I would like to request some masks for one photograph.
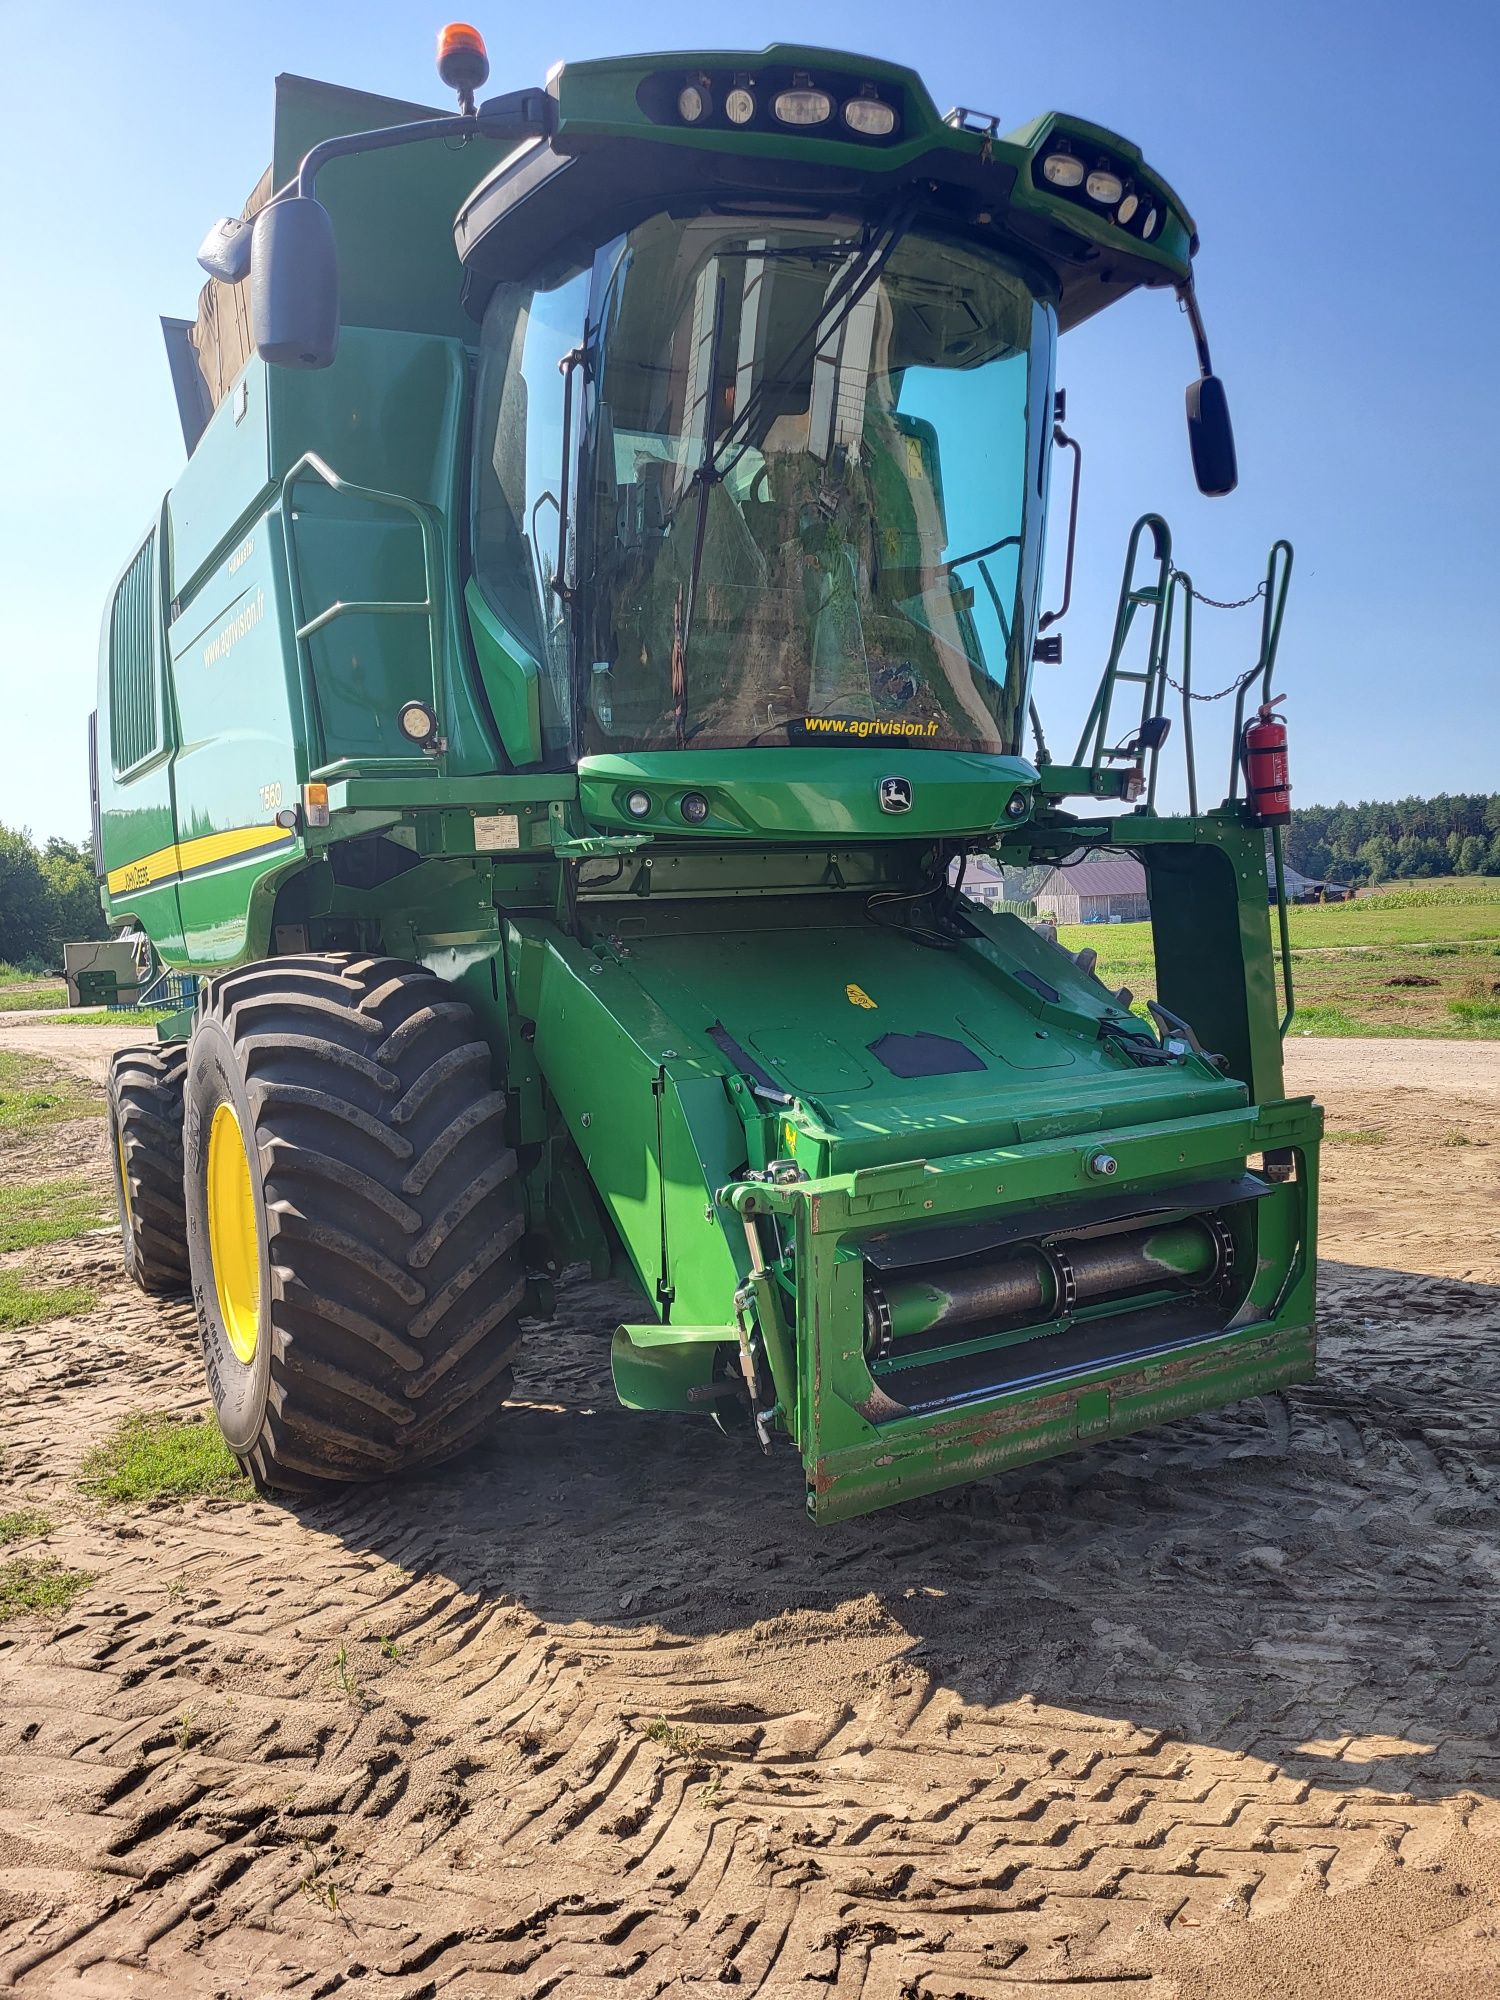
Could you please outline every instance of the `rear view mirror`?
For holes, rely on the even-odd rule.
[[[323,368],[335,361],[340,325],[337,256],[332,222],[325,208],[312,196],[292,195],[274,201],[259,211],[254,220],[251,262],[251,317],[255,351],[267,363],[296,368]]]
[[[1185,393],[1190,447],[1196,483],[1204,495],[1215,497],[1231,494],[1237,484],[1237,460],[1227,397],[1222,380],[1211,373],[1191,383]]]

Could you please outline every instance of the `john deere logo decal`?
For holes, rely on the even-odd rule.
[[[878,795],[881,809],[888,813],[903,813],[909,810],[912,804],[912,789],[908,780],[897,776],[886,776],[879,781]]]

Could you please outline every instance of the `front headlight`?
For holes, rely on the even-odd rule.
[[[852,130],[868,137],[887,137],[895,129],[896,117],[895,110],[868,91],[845,102],[842,111],[843,122]]]
[[[773,101],[773,113],[780,122],[797,127],[808,127],[828,122],[833,113],[833,102],[827,92],[811,87],[810,78],[799,74],[791,88],[778,93]]]

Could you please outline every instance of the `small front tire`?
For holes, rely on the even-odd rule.
[[[183,1294],[189,1287],[183,1163],[183,1089],[187,1066],[187,1046],[181,1043],[157,1043],[117,1050],[110,1061],[106,1097],[112,1173],[126,1272],[144,1292],[161,1295]]]

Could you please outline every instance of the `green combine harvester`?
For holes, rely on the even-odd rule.
[[[1313,1366],[1317,1107],[1284,1094],[1281,1047],[1292,999],[1267,916],[1267,828],[1286,811],[1268,700],[1291,551],[1271,551],[1257,663],[1240,681],[1227,799],[1201,810],[1185,703],[1185,814],[1156,809],[1170,678],[1188,679],[1192,593],[1158,516],[1135,528],[1103,681],[1071,762],[1046,751],[1032,669],[1061,650],[1039,598],[1050,463],[1070,441],[1054,379],[1057,335],[1144,286],[1182,302],[1198,351],[1187,416],[1199,488],[1232,490],[1235,452],[1193,287],[1194,226],[1180,198],[1125,139],[1055,113],[1002,137],[991,118],[937,108],[908,69],[803,47],[613,59],[558,67],[544,85],[477,102],[489,65],[473,29],[451,27],[438,44],[456,115],[282,77],[272,166],[243,213],[210,231],[198,319],[165,323],[189,461],[118,580],[105,620],[93,754],[96,852],[108,917],[140,925],[167,971],[198,975],[196,1002],[113,1064],[111,1124],[127,1268],[147,1291],[192,1289],[218,1422],[260,1487],[295,1490],[428,1468],[503,1430],[523,1318],[546,1320],[553,1278],[578,1263],[638,1282],[639,1307],[613,1334],[613,1382],[628,1408],[695,1414],[802,1460],[809,1514],[826,1523],[1307,1378]],[[1138,855],[1148,877],[1157,987],[1147,1013],[1017,916],[963,896],[970,856],[1023,870],[1095,850]]]

